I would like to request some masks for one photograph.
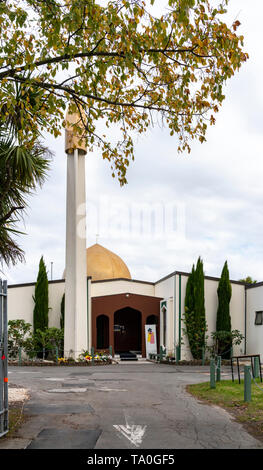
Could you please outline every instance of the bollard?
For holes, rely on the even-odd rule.
[[[202,347],[202,366],[206,365],[205,364],[205,349],[206,348]]]
[[[216,381],[219,382],[221,381],[221,356],[218,356],[217,359],[217,364],[216,377]]]
[[[19,347],[19,366],[23,365],[22,364],[22,349],[23,348]]]
[[[176,364],[178,364],[180,359],[180,348],[178,344],[176,347]]]
[[[56,346],[55,350],[56,362],[58,365],[58,347]]]
[[[109,354],[112,358],[113,356],[113,351],[112,346],[109,346]]]
[[[244,368],[244,401],[246,402],[250,402],[251,400],[251,382],[250,367],[249,365],[245,365]]]
[[[214,359],[210,359],[210,387],[211,389],[215,389],[216,388],[215,375],[215,361]]]
[[[260,358],[256,357],[254,359],[254,378],[259,378],[259,359]]]

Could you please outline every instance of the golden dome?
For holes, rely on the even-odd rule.
[[[110,279],[123,278],[132,279],[128,268],[124,262],[119,256],[97,243],[86,249],[87,271],[87,275],[92,277],[92,280],[101,280]]]
[[[119,256],[97,243],[86,249],[86,253],[87,275],[92,277],[92,281],[96,280],[115,279],[119,278],[132,279],[128,268],[124,262]],[[65,269],[62,277],[65,279]]]

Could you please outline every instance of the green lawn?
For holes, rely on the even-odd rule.
[[[234,415],[236,419],[246,425],[251,432],[256,435],[256,437],[263,439],[263,383],[260,382],[260,379],[255,379],[261,389],[258,388],[252,381],[251,396],[251,402],[248,403],[244,402],[244,382],[242,379],[240,385],[237,380],[233,382],[230,380],[223,380],[219,382],[216,382],[216,388],[211,390],[209,382],[199,384],[189,385],[187,387],[187,391],[197,398],[208,403],[217,405],[222,407]]]

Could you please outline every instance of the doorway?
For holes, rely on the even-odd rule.
[[[114,316],[114,339],[115,353],[119,354],[128,352],[141,353],[142,349],[141,319],[141,312],[137,310],[130,307],[126,307],[119,310],[115,311]]]

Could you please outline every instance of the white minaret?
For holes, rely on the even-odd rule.
[[[87,278],[86,255],[86,203],[85,180],[85,156],[87,152],[84,136],[84,127],[79,113],[66,114],[65,151],[67,155],[67,185],[66,208],[66,258],[65,281],[65,319],[64,342],[64,353],[66,357],[70,356],[77,358],[82,351],[88,349],[88,342],[87,295]],[[73,131],[73,125],[76,125]]]

